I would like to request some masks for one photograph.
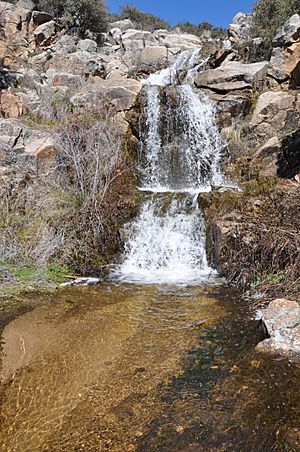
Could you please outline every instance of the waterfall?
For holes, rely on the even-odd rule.
[[[171,67],[150,76],[144,83],[143,99],[145,106],[141,119],[140,134],[139,168],[141,177],[140,190],[144,192],[145,199],[142,205],[139,217],[125,227],[125,254],[124,261],[114,273],[114,277],[127,282],[191,284],[198,283],[208,278],[212,271],[207,262],[205,243],[205,230],[203,216],[198,204],[198,193],[210,191],[212,186],[223,184],[223,177],[219,167],[220,157],[224,144],[215,123],[215,106],[204,93],[194,90],[190,83],[193,74],[206,63],[200,59],[200,49],[192,52],[186,51],[182,52]]]

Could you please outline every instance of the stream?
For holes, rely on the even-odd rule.
[[[237,293],[221,285],[180,287],[105,283],[99,287],[69,289],[45,301],[43,305],[11,322],[5,329],[2,370],[0,440],[1,451],[146,451],[271,451],[279,433],[287,424],[295,428],[300,417],[300,404],[298,387],[300,368],[285,360],[266,356],[255,351],[255,346],[262,337],[256,321],[252,320],[246,303],[241,301]]]
[[[264,338],[248,304],[237,291],[228,288],[209,265],[206,254],[205,223],[197,196],[218,186],[228,190],[233,185],[222,173],[220,164],[225,145],[215,123],[215,107],[205,94],[194,89],[190,82],[193,72],[201,69],[203,62],[198,49],[194,52],[182,52],[170,69],[152,75],[146,80],[142,95],[143,110],[140,121],[140,140],[139,166],[142,203],[138,217],[123,228],[124,259],[111,274],[109,280],[96,287],[74,287],[37,299],[37,308],[12,321],[4,328],[1,374],[0,450],[4,452],[67,451],[160,452],[245,451],[300,450],[285,448],[284,441],[294,435],[294,445],[299,440],[300,398],[298,388],[300,368],[285,359],[263,355],[255,350],[255,345]],[[183,68],[187,69],[186,77],[179,84],[178,75]]]

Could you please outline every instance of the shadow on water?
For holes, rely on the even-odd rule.
[[[150,422],[145,433],[137,442],[137,451],[142,452],[160,451],[165,452],[176,451],[180,452],[197,451],[256,451],[267,452],[280,450],[299,451],[300,447],[298,433],[293,445],[285,443],[285,433],[294,428],[299,433],[300,409],[300,395],[297,389],[300,379],[300,366],[284,358],[265,355],[255,351],[255,345],[264,338],[257,321],[251,320],[247,307],[239,297],[233,302],[232,296],[237,296],[233,291],[226,295],[221,295],[224,303],[229,302],[230,310],[220,322],[209,330],[199,335],[199,345],[188,351],[183,360],[182,372],[173,378],[169,385],[160,388],[160,409]]]

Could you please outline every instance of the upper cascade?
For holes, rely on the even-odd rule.
[[[149,76],[145,83],[143,93],[145,106],[141,121],[140,167],[142,176],[142,189],[153,191],[177,191],[192,192],[209,191],[211,186],[222,185],[223,177],[219,168],[220,157],[225,143],[219,132],[215,123],[215,108],[213,103],[203,92],[194,90],[190,83],[195,73],[199,71],[205,63],[201,58],[201,49],[181,52],[172,66]],[[183,83],[179,80],[183,78]]]
[[[145,81],[142,102],[144,108],[140,123],[140,159],[141,189],[147,192],[138,219],[127,226],[125,243],[126,255],[123,264],[114,272],[114,276],[124,281],[149,283],[194,284],[207,279],[212,272],[207,262],[205,244],[205,226],[201,210],[198,205],[198,193],[210,190],[212,185],[221,185],[224,179],[219,169],[220,156],[225,144],[215,124],[215,107],[206,95],[193,89],[189,82],[192,78],[192,71],[198,71],[203,63],[200,57],[201,49],[195,51],[183,51],[171,67],[152,75]]]
[[[145,85],[160,86],[164,87],[170,85],[176,85],[180,83],[179,77],[183,72],[185,75],[185,82],[190,83],[194,75],[206,64],[207,60],[201,58],[201,47],[191,50],[186,50],[180,53],[179,54],[172,65],[170,67],[161,70],[151,75],[143,82]]]

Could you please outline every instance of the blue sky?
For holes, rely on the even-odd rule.
[[[120,6],[130,3],[137,7],[143,11],[157,15],[173,24],[180,22],[188,21],[197,24],[203,21],[208,21],[215,25],[225,27],[229,24],[233,16],[238,12],[250,12],[255,1],[253,0],[131,0],[127,1],[113,0],[105,0],[111,12],[119,12]]]

